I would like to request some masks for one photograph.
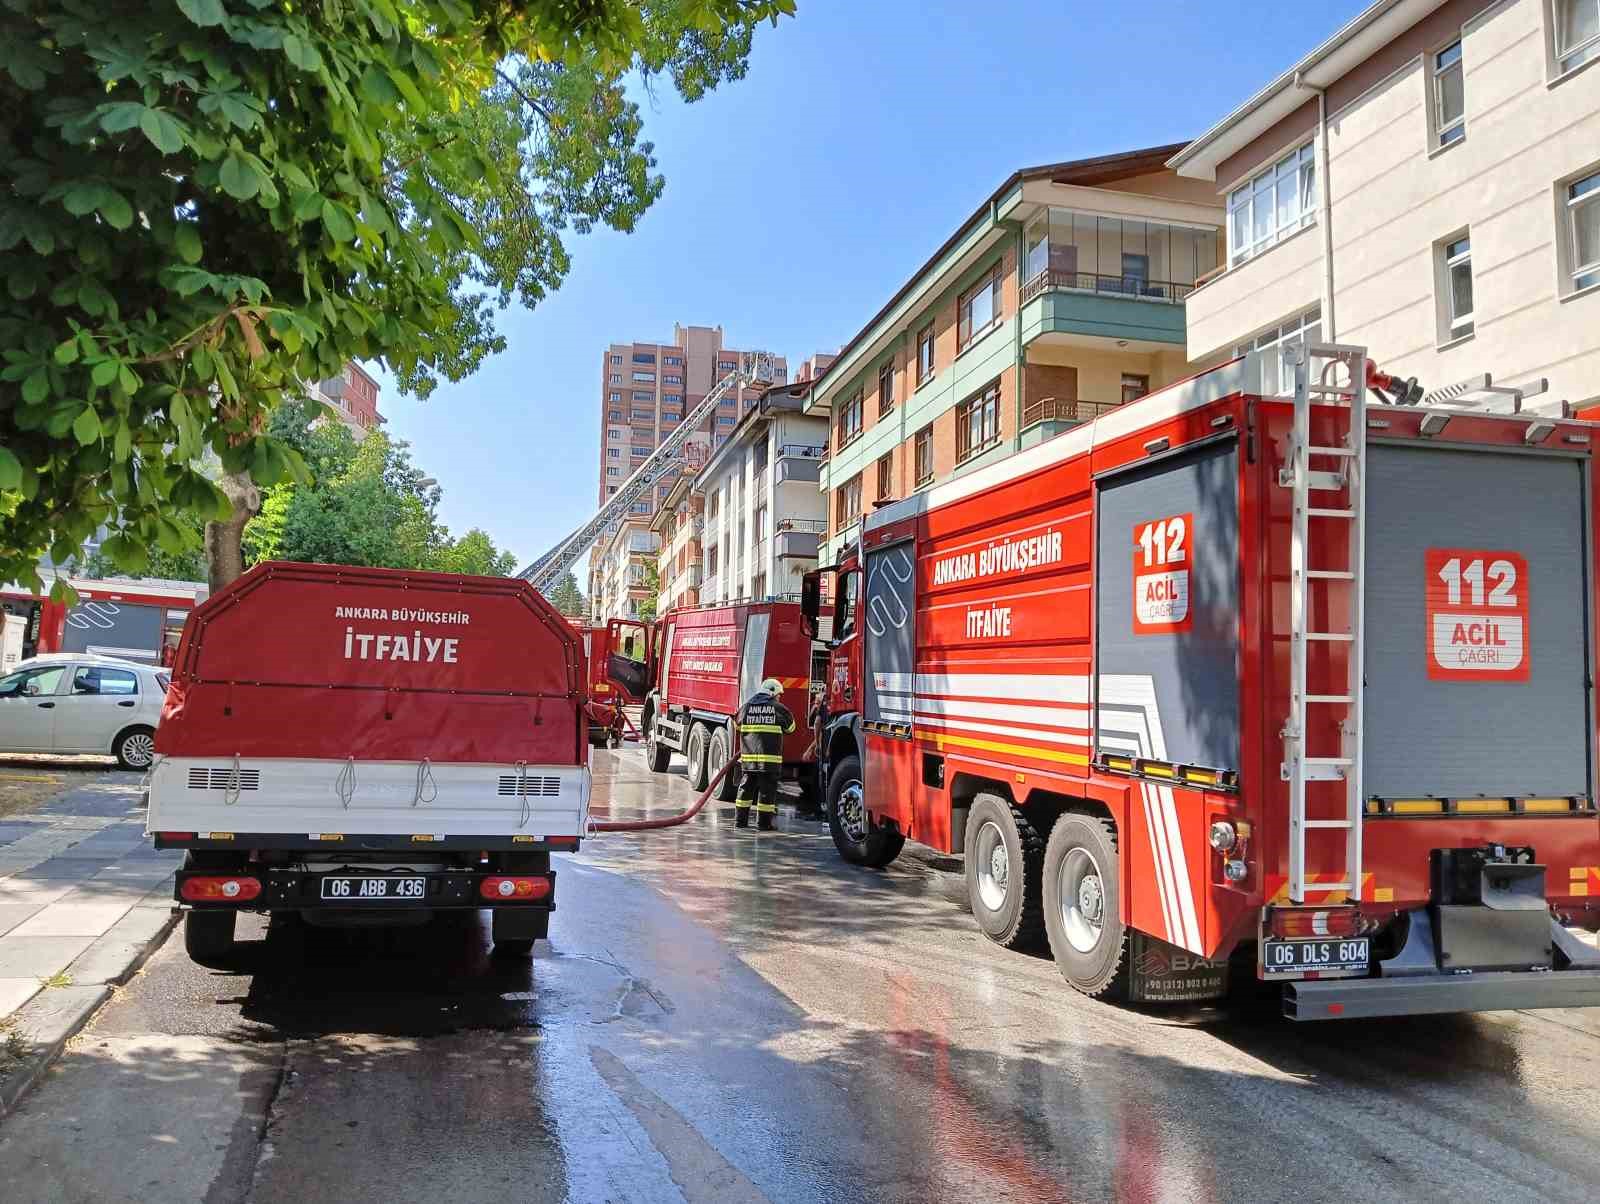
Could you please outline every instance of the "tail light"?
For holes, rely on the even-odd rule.
[[[1331,909],[1289,908],[1273,908],[1268,912],[1267,929],[1271,936],[1282,938],[1334,937],[1357,935],[1360,929],[1359,913],[1352,907]]]
[[[533,876],[489,876],[481,880],[480,893],[484,899],[499,902],[531,902],[547,898],[551,892],[551,882],[548,878]]]
[[[212,876],[194,876],[185,879],[180,887],[179,894],[183,900],[194,902],[242,903],[253,900],[260,896],[262,888],[260,880],[256,877],[239,875],[216,875]]]
[[[159,831],[154,834],[160,841],[177,842],[193,840],[196,836],[196,832],[164,831]]]

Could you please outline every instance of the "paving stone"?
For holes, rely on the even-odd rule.
[[[13,934],[0,939],[0,978],[49,978],[61,972],[95,940],[94,936],[40,936],[24,937]]]
[[[53,903],[16,927],[6,940],[35,937],[69,937],[86,936],[97,938],[110,929],[133,906],[130,900],[74,903],[63,900]]]
[[[44,908],[46,903],[16,902],[0,902],[0,938]]]

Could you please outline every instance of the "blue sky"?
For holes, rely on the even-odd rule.
[[[838,350],[1005,177],[1022,166],[1134,149],[1194,137],[1362,9],[1364,0],[1228,0],[1223,3],[1090,4],[1068,0],[993,0],[985,5],[936,0],[799,0],[798,16],[758,32],[748,76],[690,106],[665,89],[645,104],[646,129],[667,184],[664,193],[630,236],[603,230],[569,241],[574,266],[560,292],[533,311],[512,308],[500,315],[509,348],[464,383],[443,386],[426,402],[396,395],[386,379],[381,405],[392,433],[411,442],[415,459],[444,489],[440,516],[456,533],[479,525],[526,563],[591,514],[597,496],[599,356],[611,340],[668,340],[674,323],[722,325],[732,345],[774,349],[795,365],[816,350]]]

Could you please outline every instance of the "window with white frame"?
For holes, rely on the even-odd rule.
[[[1278,396],[1293,391],[1295,348],[1303,343],[1317,343],[1321,338],[1320,307],[1314,307],[1279,326],[1262,332],[1252,340],[1235,348],[1235,356],[1245,356],[1253,351],[1266,353],[1261,356],[1261,393],[1267,396]]]
[[[620,448],[614,448],[607,449],[608,458],[615,459],[620,459]]]
[[[1228,249],[1230,267],[1261,252],[1281,239],[1314,222],[1316,213],[1315,141],[1302,146],[1229,193]]]
[[[1575,291],[1600,284],[1600,170],[1564,185],[1564,214],[1568,252],[1570,290]]]
[[[1466,137],[1466,129],[1464,111],[1464,82],[1461,43],[1459,39],[1432,56],[1432,88],[1433,116],[1435,125],[1434,144],[1441,147],[1450,145]]]
[[[1441,242],[1438,249],[1442,269],[1441,326],[1441,342],[1447,342],[1474,333],[1474,308],[1470,237],[1464,235]]]
[[[1552,0],[1553,40],[1558,73],[1564,74],[1600,56],[1600,0]]]

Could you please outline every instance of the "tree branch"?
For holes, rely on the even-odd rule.
[[[503,69],[496,67],[495,72],[499,79],[503,82],[530,108],[535,112],[548,124],[551,119],[550,113],[545,106],[531,98]]]

